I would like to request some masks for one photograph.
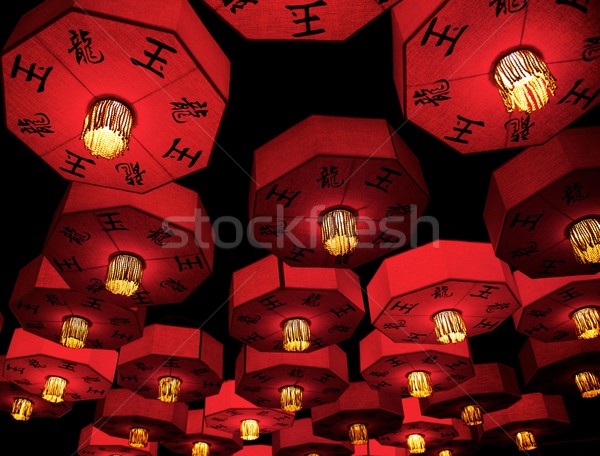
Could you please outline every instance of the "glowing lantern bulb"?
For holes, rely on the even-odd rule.
[[[143,263],[138,257],[128,254],[118,254],[111,257],[108,267],[107,275],[105,283],[105,288],[113,294],[128,296],[133,295],[138,289],[141,284],[143,269]]]
[[[321,225],[322,243],[325,249],[333,256],[342,256],[352,253],[358,244],[358,233],[356,225],[357,219],[355,214],[348,210],[344,209],[333,209],[323,215]]]
[[[299,318],[292,319],[289,319],[284,322],[282,330],[283,344],[284,351],[299,352],[306,350],[310,346],[311,340],[310,326],[307,320]]]
[[[580,308],[572,314],[571,318],[575,326],[578,339],[592,339],[597,337],[600,333],[600,315],[597,308],[592,307]]]
[[[461,419],[465,425],[470,426],[475,426],[483,424],[483,420],[482,411],[480,407],[476,405],[467,405],[461,408]]]
[[[569,237],[577,263],[586,264],[596,264],[600,263],[600,218],[587,218],[573,224],[569,230]]]
[[[148,444],[149,437],[149,433],[148,429],[140,427],[131,427],[129,433],[128,445],[134,448],[145,448]]]
[[[515,439],[517,446],[520,451],[529,451],[537,449],[537,444],[534,436],[532,432],[528,431],[520,431],[515,435]]]
[[[92,155],[110,160],[116,158],[129,148],[129,142],[133,120],[132,114],[129,108],[124,104],[116,100],[110,99],[103,99],[95,102],[85,119],[80,139],[83,140],[85,148],[89,150]]]
[[[582,398],[592,398],[600,396],[600,378],[596,372],[588,371],[584,371],[576,374],[575,377],[575,382],[578,388]]]
[[[452,310],[445,310],[434,314],[433,319],[435,326],[436,337],[439,342],[445,344],[461,342],[465,340],[467,333],[466,327],[461,315],[458,311]]]
[[[302,410],[302,404],[303,388],[291,385],[281,388],[280,393],[281,394],[280,399],[281,409],[287,412],[296,412]]]
[[[182,383],[181,379],[176,377],[168,376],[164,376],[159,379],[158,395],[157,398],[163,402],[167,403],[171,403],[179,401],[181,383]]]
[[[255,440],[259,438],[259,421],[252,419],[246,419],[241,421],[240,426],[240,433],[242,439],[248,441]]]
[[[425,452],[426,448],[425,441],[423,435],[419,434],[410,434],[407,438],[407,444],[410,454],[421,454]]]
[[[368,432],[365,424],[361,423],[356,423],[349,426],[348,430],[349,434],[349,440],[351,444],[356,445],[362,445],[368,443]]]
[[[433,389],[430,376],[428,372],[422,371],[413,371],[408,374],[408,390],[409,394],[413,397],[421,398],[425,398],[431,396]]]
[[[206,442],[198,441],[193,444],[191,456],[209,456],[210,454],[210,448],[208,444]]]
[[[87,338],[89,330],[89,322],[83,318],[75,316],[72,316],[64,319],[61,331],[60,343],[68,348],[79,349],[84,348]]]
[[[31,417],[33,410],[33,402],[29,399],[17,397],[18,398],[14,398],[12,406],[11,415],[15,420],[20,421],[27,421]]]
[[[46,380],[42,393],[42,398],[52,403],[59,403],[64,401],[64,393],[66,388],[67,380],[61,377],[55,376],[49,376]]]

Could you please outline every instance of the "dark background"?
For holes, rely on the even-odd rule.
[[[210,217],[235,216],[245,224],[248,220],[248,197],[253,151],[311,114],[382,118],[388,121],[419,158],[431,198],[425,214],[438,218],[441,239],[490,241],[482,216],[491,172],[523,150],[515,149],[461,155],[413,125],[404,121],[393,82],[390,13],[385,13],[344,42],[247,41],[198,0],[191,4],[231,61],[231,85],[229,101],[208,167],[177,181],[199,193]],[[0,309],[5,319],[0,338],[0,353],[5,354],[17,323],[7,306],[19,270],[40,254],[51,218],[67,187],[67,182],[6,129],[3,110],[1,131],[4,215],[2,224],[3,266],[0,301]],[[225,379],[234,379],[233,362],[242,344],[227,335],[227,303],[231,273],[267,255],[247,242],[233,250],[216,249],[213,274],[182,304],[149,307],[146,324],[161,323],[203,328],[225,345]],[[80,429],[93,421],[95,402],[75,402],[72,411],[59,420],[37,418],[26,422],[16,422],[6,413],[0,414],[0,454],[19,454],[72,455],[76,452]],[[540,455],[551,456],[565,453],[599,455],[600,439],[599,398],[588,400],[566,395],[565,400],[572,423],[570,432],[540,441]],[[502,362],[518,369],[517,354],[526,338],[516,332],[510,318],[491,333],[469,339],[474,362]],[[1,46],[5,42],[22,14],[39,4],[40,0],[24,0],[2,4]],[[351,380],[360,380],[357,342],[372,330],[367,314],[352,339],[340,345],[347,352]],[[381,262],[381,258],[356,269],[365,287]],[[573,126],[599,125],[600,106],[578,119]],[[482,448],[480,455],[520,454],[514,445],[495,448]],[[419,246],[431,241],[431,233],[418,233]],[[232,240],[233,233],[222,225],[221,240]],[[270,443],[270,435],[263,435],[256,443]],[[161,446],[159,456],[173,454]],[[190,404],[191,409],[202,407],[202,401]],[[310,415],[309,410],[302,410],[297,417]]]

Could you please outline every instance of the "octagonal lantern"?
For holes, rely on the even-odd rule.
[[[313,433],[311,417],[307,418],[296,419],[291,427],[276,432],[272,434],[272,456],[290,456],[314,454],[318,454],[322,456],[351,456],[354,452],[353,447],[348,443],[328,439],[318,436]]]
[[[437,393],[452,390],[475,375],[469,345],[465,344],[426,344],[407,342],[395,343],[378,330],[374,330],[359,342],[360,350],[360,374],[370,387],[391,393],[399,397],[428,397]]]
[[[242,441],[239,436],[228,432],[215,429],[206,425],[204,409],[188,410],[187,426],[185,434],[172,440],[167,440],[161,441],[161,444],[170,451],[178,454],[193,455],[196,447],[200,453],[208,446],[210,455],[215,456],[230,456],[239,452],[243,447]]]
[[[404,412],[402,403],[397,396],[384,391],[370,388],[366,382],[360,381],[351,382],[344,393],[334,402],[316,406],[311,409],[311,415],[314,435],[333,440],[348,442],[355,445],[363,445],[380,436],[394,431],[400,428],[404,419]]]
[[[507,265],[496,258],[491,243],[440,240],[385,258],[367,286],[368,300],[372,324],[394,342],[445,343],[455,343],[493,330],[519,308],[520,304],[513,291],[514,287],[510,270]]]
[[[336,344],[314,352],[304,353],[282,353],[275,356],[269,353],[258,351],[244,345],[236,360],[235,373],[235,390],[237,394],[257,406],[280,407],[284,410],[293,412],[336,401],[349,386],[347,357],[345,352]]]
[[[5,378],[16,383],[28,392],[39,395],[50,402],[57,403],[64,401],[70,402],[101,399],[106,396],[112,384],[117,364],[118,352],[114,350],[83,348],[76,350],[71,349],[28,332],[20,328],[16,328],[10,341],[3,368]]]
[[[544,1],[492,1],[474,5],[457,0],[433,0],[424,4],[419,0],[404,0],[392,9],[394,80],[405,117],[450,147],[463,154],[543,144],[600,102],[600,64],[595,45],[600,23],[599,5],[586,2],[569,1],[559,2],[549,7]]]
[[[165,403],[152,399],[147,399],[125,388],[111,388],[105,398],[98,401],[95,410],[94,425],[110,436],[126,439],[129,445],[135,448],[147,448],[150,443],[174,439],[184,434],[187,426],[188,407],[184,402]]]
[[[250,209],[252,244],[268,249],[290,266],[353,268],[407,244],[416,228],[417,222],[430,200],[417,158],[384,119],[374,119],[312,115],[300,122],[256,150],[254,156],[250,194]]]
[[[551,342],[568,341],[597,337],[600,333],[600,295],[597,291],[600,287],[600,272],[592,275],[582,275],[558,277],[543,279],[532,279],[517,271],[514,275],[523,306],[520,311],[514,314],[516,330],[527,336],[547,343]]]
[[[485,207],[484,218],[490,238],[497,256],[513,268],[534,279],[576,275],[588,275],[597,272],[600,255],[600,157],[597,151],[597,145],[600,140],[600,127],[579,127],[564,130],[543,145],[528,148],[495,170],[492,174]]]
[[[229,79],[229,61],[198,17],[188,0],[148,0],[141,11],[137,1],[104,2],[99,0],[80,0],[74,1],[46,0],[21,18],[2,51],[4,96],[7,128],[66,180],[140,193],[145,193],[207,166],[218,128],[227,102]],[[99,132],[104,130],[113,132],[107,143],[97,147]],[[90,146],[84,139],[88,134],[96,136]]]
[[[527,338],[518,355],[520,367],[525,387],[530,391],[540,392],[546,394],[556,394],[574,396],[579,396],[584,399],[591,399],[600,396],[600,365],[598,361],[600,357],[600,339],[576,341],[565,341],[551,344],[542,342],[533,338]]]
[[[264,258],[234,272],[232,278],[229,305],[230,335],[256,350],[263,351],[312,351],[339,343],[351,337],[365,314],[361,287],[358,276],[352,271],[333,268],[311,268],[291,267],[274,255],[269,255]],[[304,326],[308,331],[307,340],[296,340],[293,334],[286,333],[286,328],[293,333],[295,320],[303,320],[297,324]]]
[[[27,331],[54,342],[59,342],[72,348],[93,348],[116,349],[140,337],[143,331],[146,312],[145,307],[127,308],[94,296],[93,293],[83,293],[71,289],[45,256],[40,255],[20,270],[9,303],[9,307],[21,326]]]
[[[113,456],[117,454],[129,456],[157,456],[159,447],[158,442],[148,442],[147,448],[136,448],[129,446],[127,439],[112,436],[104,432],[92,423],[81,429],[80,434],[77,452],[80,456]]]
[[[463,424],[469,426],[480,426],[483,422],[486,413],[509,407],[520,399],[521,395],[519,384],[515,371],[512,367],[498,363],[473,364],[475,375],[461,384],[459,388],[439,392],[427,398],[421,399],[421,410],[424,415],[442,418],[462,419]]]
[[[214,245],[212,227],[197,193],[176,183],[169,183],[147,194],[141,194],[71,182],[55,214],[42,251],[67,284],[74,290],[127,307],[147,306],[182,302],[206,280],[212,272]],[[114,285],[108,291],[107,282],[108,277]]]

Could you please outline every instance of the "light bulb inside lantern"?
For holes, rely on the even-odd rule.
[[[494,69],[494,77],[507,112],[511,112],[517,107],[520,111],[530,113],[543,107],[549,102],[550,95],[554,95],[556,88],[556,81],[543,60],[534,53],[528,50],[522,49],[510,53],[499,60]]]
[[[133,121],[133,116],[131,110],[124,104],[119,101],[112,99],[102,99],[94,103],[85,119],[80,139],[83,140],[85,148],[89,150],[92,155],[110,160],[116,158],[129,148],[129,141],[131,134],[131,128]]]
[[[144,448],[148,445],[149,437],[149,430],[145,428],[139,427],[131,427],[129,433],[128,445],[134,448]]]
[[[182,380],[176,377],[168,376],[164,376],[159,379],[158,394],[157,398],[163,402],[170,403],[177,402],[179,399]]]
[[[592,398],[600,396],[600,378],[596,372],[588,371],[584,371],[576,374],[575,377],[575,382],[578,388],[582,398]]]
[[[240,426],[240,433],[242,439],[248,441],[255,440],[259,438],[259,421],[252,419],[246,419],[241,421]]]
[[[426,448],[424,436],[420,434],[410,434],[407,438],[407,444],[410,454],[421,454],[425,452]]]
[[[299,352],[306,350],[311,344],[311,336],[309,323],[307,320],[300,318],[293,318],[285,321],[282,329],[283,345],[284,351]]]
[[[348,430],[349,434],[349,440],[351,444],[356,445],[362,445],[368,443],[368,433],[366,425],[362,423],[356,423],[349,426]]]
[[[18,397],[14,397],[12,405],[11,416],[18,421],[27,421],[31,417],[33,410],[33,402],[26,398]]]
[[[207,442],[199,441],[193,444],[192,449],[192,456],[209,456],[210,454],[210,448]]]
[[[64,395],[67,384],[67,380],[61,377],[55,376],[49,376],[46,380],[42,393],[42,398],[52,403],[60,403],[64,401]]]
[[[354,213],[346,209],[337,208],[326,212],[322,217],[321,225],[322,243],[325,249],[333,256],[342,256],[352,253],[358,244],[357,218]]]
[[[413,397],[421,398],[425,398],[431,396],[433,390],[431,382],[430,373],[423,371],[413,371],[408,374],[408,390],[409,394]]]
[[[82,317],[72,316],[64,319],[61,330],[60,343],[64,346],[69,348],[78,349],[84,348],[88,335],[90,323]]]
[[[105,284],[105,288],[113,294],[128,296],[133,295],[138,289],[141,284],[143,269],[143,264],[141,259],[136,256],[129,254],[121,253],[112,256],[109,262]]]
[[[600,218],[587,218],[574,223],[569,229],[569,237],[575,257],[578,263],[585,264],[596,264],[600,263]]]
[[[309,453],[304,456],[323,456],[319,453],[316,453],[312,452],[314,453]]]
[[[515,439],[517,446],[520,451],[529,451],[537,449],[537,444],[534,436],[532,432],[528,431],[520,431],[515,435]]]
[[[302,410],[302,400],[303,390],[301,387],[290,385],[291,386],[286,386],[280,389],[280,399],[281,409],[287,412],[296,412]]]
[[[435,326],[436,337],[439,342],[445,344],[461,342],[465,340],[467,333],[466,325],[465,324],[460,313],[454,310],[444,310],[433,315],[433,319]]]
[[[462,407],[460,411],[461,419],[465,425],[470,426],[475,426],[483,424],[483,420],[482,411],[480,407],[476,405],[467,405]]]
[[[571,318],[575,326],[578,339],[592,339],[598,337],[600,334],[600,314],[597,308],[593,307],[585,307],[587,308],[582,308],[572,313]]]
[[[453,451],[450,449],[446,449],[439,451],[438,456],[453,456]]]

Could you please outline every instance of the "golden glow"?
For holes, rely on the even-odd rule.
[[[149,437],[149,433],[148,429],[140,427],[134,427],[130,428],[128,444],[132,447],[137,448],[145,448],[148,444]]]
[[[323,456],[319,453],[309,453],[304,456]]]
[[[458,311],[452,310],[446,310],[436,313],[433,317],[433,319],[435,326],[436,337],[439,342],[445,344],[461,342],[465,340],[467,333],[466,327],[461,315]]]
[[[537,449],[537,446],[535,438],[532,432],[528,431],[519,431],[515,436],[515,440],[520,451],[528,451],[532,450]]]
[[[283,347],[285,351],[296,352],[300,352],[305,350],[310,346],[311,340],[310,342],[311,337],[309,324],[307,320],[299,318],[285,320],[282,331],[283,339]]]
[[[80,139],[83,140],[85,148],[89,150],[93,156],[99,157],[111,160],[121,155],[124,151],[129,149],[129,142],[133,120],[132,114],[129,108],[119,101],[110,99],[105,99],[95,102],[85,119]]]
[[[424,371],[413,371],[408,374],[408,390],[409,394],[413,397],[422,398],[430,397],[433,391],[432,387],[431,380],[429,373]]]
[[[596,218],[588,218],[573,224],[569,230],[569,236],[570,240],[576,260],[581,264],[600,263],[600,219]]]
[[[296,412],[302,409],[302,400],[303,390],[301,387],[293,386],[286,386],[280,389],[281,396],[280,399],[281,409],[287,412]]]
[[[67,383],[66,379],[56,376],[49,376],[46,380],[42,394],[42,398],[52,403],[59,403],[64,401],[64,398],[63,398]]]
[[[87,339],[89,328],[89,322],[83,318],[75,316],[71,316],[64,319],[61,331],[60,343],[67,348],[80,349],[84,347]]]
[[[468,426],[475,426],[483,424],[483,419],[482,412],[481,408],[476,405],[467,405],[462,407],[460,412],[463,423]]]
[[[208,444],[206,442],[198,441],[193,444],[192,451],[192,456],[209,456],[210,454],[210,448]]]
[[[176,377],[166,376],[159,379],[158,394],[158,399],[165,403],[169,403],[178,402],[180,393],[180,388],[182,381]]]
[[[579,309],[572,314],[571,318],[575,326],[577,333],[577,337],[580,339],[592,339],[597,337],[600,333],[600,315],[597,308],[592,307],[588,307]]]
[[[543,60],[531,51],[522,49],[512,52],[501,59],[496,65],[494,72],[494,77],[499,88],[499,92],[507,112],[513,112],[516,106],[520,111],[530,113],[545,106],[549,100],[549,95],[553,96],[556,89],[556,81]]]
[[[350,425],[348,429],[349,433],[349,440],[351,444],[356,445],[362,445],[368,443],[368,434],[367,429],[365,424],[361,423],[356,423],[351,425]]]
[[[441,450],[438,454],[438,456],[453,456],[453,451],[450,449],[443,449],[445,450]]]
[[[426,449],[425,442],[423,435],[419,434],[410,434],[407,438],[407,444],[410,454],[420,454],[424,453]]]
[[[133,295],[138,289],[141,283],[143,270],[143,266],[142,262],[138,257],[128,254],[118,254],[111,257],[108,267],[107,276],[105,283],[106,289],[114,294],[128,296]]]
[[[575,382],[581,394],[582,398],[592,398],[596,397],[600,395],[600,379],[597,373],[589,371],[583,371],[575,375]]]
[[[333,256],[340,256],[352,253],[358,244],[358,234],[356,224],[356,215],[345,209],[333,209],[323,215],[321,225],[322,242],[325,249]]]
[[[31,417],[33,410],[33,403],[31,400],[24,398],[16,397],[13,401],[11,415],[15,420],[20,421],[27,421]]]
[[[240,430],[241,438],[248,441],[255,440],[259,438],[259,421],[252,419],[246,419],[241,421],[240,426]]]

